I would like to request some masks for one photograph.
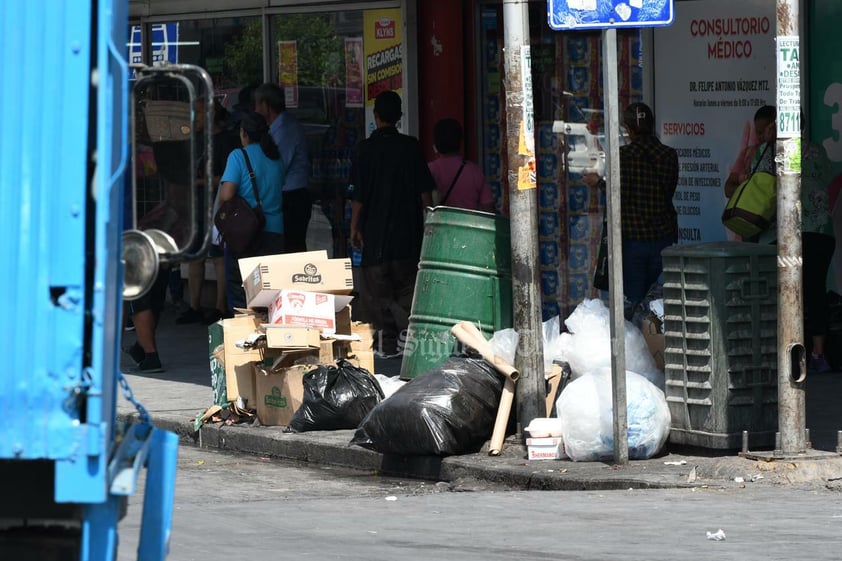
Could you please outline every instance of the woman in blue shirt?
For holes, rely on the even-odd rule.
[[[221,201],[226,201],[237,195],[243,198],[253,207],[257,206],[246,160],[247,155],[255,175],[262,208],[266,221],[263,231],[256,241],[252,250],[240,255],[233,255],[227,247],[225,251],[229,304],[229,310],[235,307],[245,307],[246,303],[237,259],[245,257],[279,254],[284,251],[282,200],[282,187],[285,177],[285,170],[278,149],[269,133],[268,125],[263,117],[256,113],[246,113],[241,119],[240,138],[243,146],[242,150],[234,150],[229,154],[226,166],[222,176],[219,197]]]

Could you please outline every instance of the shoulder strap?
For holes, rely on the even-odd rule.
[[[766,152],[769,149],[770,143],[766,141],[764,149],[761,153],[750,175],[752,175],[755,173],[762,162],[763,158],[764,157]]]
[[[244,156],[246,165],[252,185],[253,193],[255,197],[257,204],[257,208],[262,208],[262,206],[256,180],[256,176],[254,172],[248,155],[245,148],[240,148]]]
[[[457,181],[460,176],[463,169],[467,161],[463,160],[459,168],[446,193],[439,202],[440,206],[444,204],[448,198]]]

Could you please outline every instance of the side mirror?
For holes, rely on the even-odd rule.
[[[211,79],[205,70],[197,66],[164,64],[152,67],[134,66],[136,77],[130,103],[132,164],[131,213],[132,222],[123,237],[124,299],[131,300],[142,296],[151,288],[161,264],[175,264],[200,257],[206,253],[211,242],[211,232],[214,183],[212,174],[213,88]]]

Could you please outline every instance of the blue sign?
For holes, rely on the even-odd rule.
[[[606,29],[628,27],[658,27],[671,25],[674,20],[674,0],[548,0],[548,17],[550,29],[562,30]]]
[[[178,63],[179,30],[178,23],[151,24],[151,32],[152,36],[151,47],[152,61],[146,63],[150,66],[157,62],[163,62]],[[143,63],[143,51],[141,26],[135,24],[131,29],[129,45],[130,62],[134,64]]]

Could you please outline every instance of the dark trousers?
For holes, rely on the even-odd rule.
[[[418,267],[418,260],[402,260],[361,267],[363,285],[359,287],[360,300],[374,329],[379,333],[379,338],[375,340],[375,349],[394,355],[401,334],[408,326]]]
[[[308,188],[302,188],[283,192],[282,208],[283,212],[285,245],[287,253],[302,252],[307,251],[306,244],[306,234],[312,211],[312,198]]]
[[[242,255],[233,255],[227,247],[224,251],[228,307],[228,312],[233,313],[233,308],[245,308],[247,304],[241,275],[238,264],[238,259],[248,257],[279,254],[284,252],[284,236],[277,233],[263,232],[254,249]]]
[[[828,235],[809,232],[803,232],[802,237],[802,248],[803,268],[802,275],[804,315],[806,336],[821,335],[826,335],[828,326],[829,312],[828,306],[826,280],[830,263],[835,250],[835,239]]]
[[[653,240],[638,240],[624,239],[622,248],[623,270],[623,293],[633,306],[642,301],[651,287],[658,279],[663,270],[661,253],[663,249],[673,244],[673,239]]]

